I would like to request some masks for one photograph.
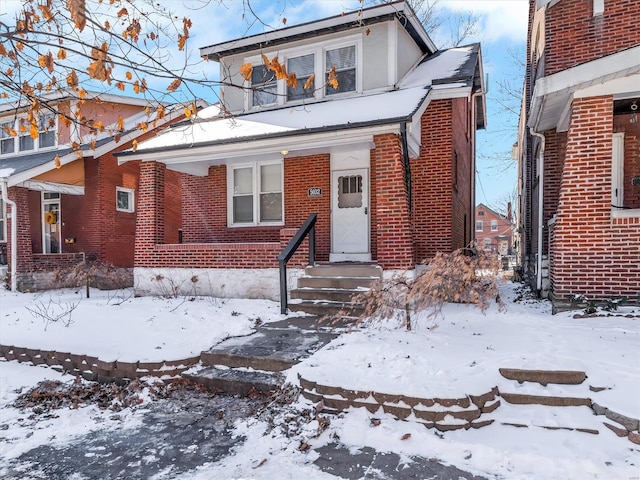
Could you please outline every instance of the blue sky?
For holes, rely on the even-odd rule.
[[[519,94],[522,84],[521,72],[525,49],[528,6],[528,0],[435,0],[439,15],[446,19],[458,12],[471,11],[480,18],[478,32],[464,43],[481,42],[485,74],[489,75],[488,89],[488,125],[486,130],[478,133],[476,202],[499,208],[506,203],[505,199],[515,190],[516,176],[516,164],[509,160],[511,147],[516,140],[517,132],[517,115],[506,113],[498,101],[506,97],[500,90],[501,84],[508,82]],[[293,25],[361,8],[359,0],[251,0],[252,12],[247,9],[246,2],[239,0],[162,0],[161,5],[175,12],[178,18],[189,17],[193,24],[188,45],[191,62],[195,64],[190,71],[193,76],[218,77],[218,64],[211,62],[200,62],[198,48],[241,37],[246,34],[282,27],[286,18],[286,25]],[[18,0],[0,0],[0,13],[12,16],[19,9],[22,2]],[[438,32],[429,32],[438,47],[446,46],[450,37],[446,20],[443,29]],[[175,62],[176,69],[183,63],[184,55],[176,51],[169,63]],[[209,102],[214,103],[217,98],[204,98]],[[365,0],[366,7],[373,0]],[[88,0],[89,5],[98,0]]]

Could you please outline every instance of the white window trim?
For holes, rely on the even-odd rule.
[[[5,243],[7,238],[6,205],[4,201],[0,197],[0,221],[2,221],[2,226],[0,229],[0,243]]]
[[[483,231],[483,226],[484,228],[483,221],[481,220],[476,220],[475,229],[476,232],[481,231]],[[480,224],[481,228],[479,230],[478,228],[478,224]]]
[[[612,167],[611,190],[611,202],[612,210],[622,210],[624,206],[624,146],[625,140],[623,131],[618,133],[614,133],[612,137]]]
[[[133,189],[117,186],[116,187],[116,211],[128,213],[135,213],[135,190]],[[123,192],[129,194],[129,208],[125,209],[118,207],[118,203],[117,198],[119,192]]]
[[[361,35],[352,35],[345,37],[327,41],[317,44],[291,48],[264,54],[270,59],[277,55],[278,61],[282,64],[286,65],[289,58],[297,57],[309,54],[314,54],[315,66],[314,70],[315,76],[315,92],[313,98],[287,101],[287,93],[286,80],[277,80],[277,99],[275,103],[253,106],[252,101],[253,97],[251,87],[251,83],[248,79],[244,81],[245,93],[245,111],[262,109],[266,107],[284,105],[296,105],[326,98],[339,98],[356,94],[362,92],[363,47]],[[356,90],[328,96],[324,94],[325,84],[325,65],[326,51],[341,48],[355,45],[356,53]],[[243,63],[249,63],[253,65],[262,65],[262,55],[254,55],[243,59]]]
[[[58,250],[57,254],[63,253],[63,244],[61,232],[62,220],[61,221],[62,201],[62,196],[59,192],[43,191],[41,193],[41,212],[40,219],[41,217],[42,240],[42,253],[49,255],[55,253],[46,252],[46,223],[44,218],[46,210],[45,206],[51,204],[58,204],[58,213],[56,223],[59,227],[57,234],[58,246]],[[46,199],[44,195],[48,193],[52,194],[54,193],[58,193],[58,198]]]
[[[285,217],[284,202],[284,162],[281,160],[266,160],[246,163],[236,163],[227,165],[227,224],[229,228],[276,226],[283,226]],[[259,168],[264,165],[281,165],[281,184],[282,210],[282,220],[279,222],[260,222],[260,181]],[[253,222],[234,223],[233,218],[233,203],[234,177],[233,173],[235,169],[246,168],[252,168],[253,176],[253,210],[254,218]]]
[[[491,220],[491,231],[497,231],[498,229],[498,221],[496,220]]]
[[[598,16],[603,14],[604,12],[605,4],[604,6],[605,0],[593,0],[593,16]]]
[[[28,129],[27,117],[23,115],[4,119],[0,118],[0,125],[7,123],[13,122],[13,129],[17,132],[17,136],[13,137],[14,145],[14,151],[10,153],[1,153],[0,149],[0,156],[7,156],[28,155],[36,152],[56,149],[58,146],[59,137],[58,132],[58,116],[52,113],[55,125],[48,130],[49,131],[53,130],[55,134],[54,145],[40,148],[39,143],[39,136],[33,140],[35,148],[27,150],[20,150],[20,138],[24,136],[29,136],[29,132],[20,132],[20,121],[23,120]],[[43,133],[45,131],[39,131],[39,133]],[[43,115],[47,115],[46,111]]]

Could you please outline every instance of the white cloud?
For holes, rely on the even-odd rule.
[[[438,5],[446,11],[457,12],[465,12],[470,11],[481,17],[480,31],[478,40],[488,43],[492,43],[500,41],[517,42],[522,42],[526,41],[528,18],[528,2],[524,0],[440,0]]]

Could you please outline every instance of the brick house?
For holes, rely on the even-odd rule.
[[[485,125],[485,105],[480,44],[438,51],[406,2],[396,2],[201,48],[202,57],[219,63],[224,105],[202,110],[197,121],[173,128],[138,146],[138,150],[118,153],[119,162],[142,160],[134,271],[138,293],[145,294],[164,288],[157,278],[186,290],[193,288],[218,296],[237,296],[278,299],[278,255],[311,213],[317,213],[315,240],[316,261],[335,263],[346,262],[372,263],[386,273],[409,270],[438,251],[450,251],[466,245],[473,237],[475,132]],[[274,58],[297,76],[297,86],[276,78],[263,62],[272,63]],[[181,243],[172,242],[174,224],[181,224]],[[294,286],[302,270],[291,270],[290,285]],[[295,268],[306,265],[303,255],[293,258]],[[178,192],[172,205],[166,202],[167,191]],[[180,172],[179,185],[168,176]],[[338,85],[326,82],[334,72]]]
[[[582,294],[595,301],[624,295],[638,303],[640,292],[640,113],[640,31],[637,27],[640,5],[636,0],[530,0],[529,33],[524,98],[518,147],[520,200],[519,219],[522,235],[522,264],[529,283],[542,295],[552,298],[556,310],[568,306],[571,295]]]
[[[68,124],[52,113],[42,112],[40,120],[40,131],[37,138],[32,138],[28,131],[19,131],[27,110],[11,102],[0,106],[0,182],[2,189],[0,208],[0,262],[5,265],[2,271],[10,274],[9,282],[12,288],[23,291],[43,289],[50,286],[54,271],[77,264],[88,255],[97,260],[130,269],[133,265],[136,207],[139,170],[138,161],[119,166],[113,153],[119,149],[130,148],[134,139],[143,140],[154,133],[134,128],[140,122],[154,122],[144,110],[150,104],[145,100],[109,94],[88,93],[83,101],[72,92],[60,92],[46,96],[46,101],[62,112],[72,112],[103,124],[106,128],[104,132],[90,132],[89,128]],[[168,114],[157,122],[157,128],[183,115],[181,110],[174,112],[167,108]],[[116,140],[112,133],[121,115],[124,120],[124,130]],[[82,149],[77,152],[71,147],[74,142]],[[16,136],[10,136],[11,129],[20,133]],[[15,232],[11,225],[15,217]]]
[[[491,253],[502,256],[513,255],[513,225],[511,215],[511,203],[508,204],[508,211],[506,216],[501,215],[492,209],[481,203],[475,207],[475,236],[478,244],[478,248]]]

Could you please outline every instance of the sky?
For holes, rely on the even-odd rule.
[[[478,132],[476,202],[506,211],[506,198],[513,198],[516,182],[516,163],[510,160],[512,145],[517,141],[517,114],[508,114],[499,102],[507,97],[501,90],[501,85],[508,84],[513,92],[521,92],[527,24],[528,0],[435,0],[438,15],[445,19],[442,30],[429,33],[439,49],[450,43],[450,28],[456,15],[470,11],[479,17],[478,30],[463,43],[481,42],[485,75],[488,76],[487,113],[487,130]],[[177,18],[188,17],[192,20],[191,36],[187,44],[187,53],[192,64],[189,74],[196,77],[218,78],[218,65],[213,62],[201,62],[198,48],[252,34],[301,23],[358,9],[361,5],[358,0],[252,0],[249,9],[245,0],[163,0],[162,6],[175,12]],[[0,20],[5,20],[20,8],[21,0],[0,0]],[[168,64],[178,66],[184,61],[184,53],[175,52],[173,58],[167,60]],[[206,102],[215,103],[217,98],[205,98]],[[91,0],[87,3],[97,5],[97,0]],[[366,7],[374,0],[365,0]],[[511,102],[517,111],[519,104]]]

